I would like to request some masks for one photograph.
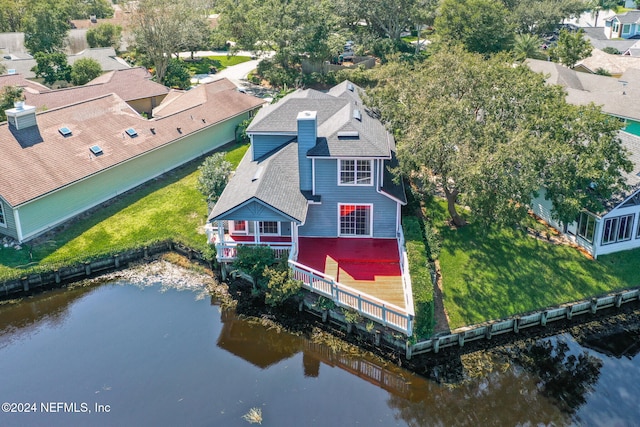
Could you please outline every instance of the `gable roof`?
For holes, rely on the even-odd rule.
[[[601,106],[603,112],[620,117],[640,121],[640,105],[637,101],[640,96],[640,69],[629,68],[618,78],[577,72],[559,64],[538,60],[529,59],[525,62],[532,70],[545,74],[547,83],[562,85],[567,93],[566,102],[578,105],[587,105],[591,103]]]
[[[219,96],[223,93],[227,94],[231,91],[236,91],[236,85],[227,79],[221,79],[206,84],[200,85],[188,91],[171,91],[171,97],[167,96],[158,107],[153,109],[153,118],[165,117],[195,106],[204,104],[210,99],[214,97]],[[219,103],[226,102],[222,99],[218,98]],[[239,92],[241,95],[250,96],[245,94]]]
[[[219,91],[217,96],[200,105],[182,110],[163,118],[147,120],[140,116],[121,98],[113,93],[62,107],[41,112],[36,115],[37,125],[19,131],[6,123],[0,124],[0,154],[3,160],[3,172],[0,176],[0,196],[14,207],[83,179],[211,126],[242,113],[256,108],[264,102],[260,99],[239,93],[235,90]],[[104,152],[99,156],[92,156],[88,148],[98,144]],[[65,139],[58,130],[64,126],[71,130],[73,134]],[[129,128],[134,128],[138,135],[131,139],[123,132]],[[181,128],[181,134],[176,131],[177,126]],[[149,129],[154,128],[155,134]]]
[[[317,145],[308,151],[307,155],[313,157],[350,157],[391,158],[391,152],[395,150],[395,144],[392,136],[372,112],[364,106],[359,94],[361,89],[349,81],[345,81],[334,87],[326,94],[312,89],[298,90],[274,104],[264,108],[259,112],[247,130],[249,134],[270,133],[274,134],[293,135],[297,134],[297,114],[302,111],[317,111]]]
[[[636,23],[640,21],[640,11],[629,11],[622,14],[617,14],[610,17],[604,20],[610,22],[616,20],[623,24],[631,24]]]
[[[76,54],[67,55],[67,61],[71,66],[78,60],[84,58],[91,58],[96,60],[101,66],[104,71],[108,71],[126,69],[131,68],[126,62],[117,58],[114,48],[110,47],[104,48],[92,48],[86,49]],[[8,69],[15,69],[17,74],[21,74],[27,78],[34,78],[36,74],[30,70],[37,64],[33,57],[24,55],[27,57],[15,59],[6,59],[0,58],[0,62]]]
[[[52,90],[39,83],[26,79],[23,75],[19,74],[6,74],[4,75],[0,75],[0,89],[9,86],[17,86],[23,88],[26,96],[26,93],[35,93],[48,92]]]
[[[640,137],[624,132],[619,132],[620,139],[623,145],[629,154],[629,159],[633,164],[633,168],[631,172],[625,174],[624,177],[626,182],[629,187],[627,190],[613,196],[605,205],[605,213],[611,210],[633,194],[640,190]]]
[[[123,70],[112,71],[101,76],[82,86],[77,86],[63,89],[35,92],[26,91],[25,96],[26,103],[34,106],[38,109],[52,109],[91,99],[112,93],[117,95],[127,103],[135,100],[159,96],[164,96],[170,91],[167,87],[151,81],[151,75],[144,67],[136,67]]]
[[[606,53],[599,49],[593,49],[590,56],[577,62],[574,68],[577,70],[582,67],[587,71],[594,74],[599,68],[606,70],[613,75],[620,75],[631,68],[640,68],[640,58],[627,55],[614,55]],[[638,49],[633,47],[629,49]]]
[[[236,209],[254,200],[259,201],[297,222],[305,222],[308,206],[308,201],[299,188],[299,175],[297,143],[293,141],[278,148],[256,160],[252,162],[250,150],[245,154],[234,175],[224,190],[209,216],[209,221],[221,219],[234,219],[229,215]]]

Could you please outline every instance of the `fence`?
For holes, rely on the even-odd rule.
[[[339,307],[350,308],[358,311],[361,315],[411,337],[413,324],[413,314],[401,308],[378,299],[370,295],[361,293],[354,289],[338,282],[332,277],[290,259],[289,264],[293,274],[293,278],[302,282],[304,288],[330,299]]]
[[[437,353],[444,348],[456,346],[462,347],[468,342],[483,339],[490,340],[493,336],[510,333],[516,334],[522,329],[537,326],[545,326],[551,322],[567,319],[588,314],[595,314],[600,310],[614,307],[620,308],[622,304],[634,301],[640,301],[640,289],[634,289],[584,301],[564,305],[560,307],[537,312],[521,316],[517,316],[504,320],[484,325],[480,325],[462,328],[451,334],[434,338],[411,345],[406,346],[406,356],[409,360],[412,356],[431,352]]]
[[[37,289],[55,288],[74,281],[128,266],[130,262],[141,260],[157,254],[172,251],[185,255],[190,259],[204,260],[202,254],[187,247],[170,241],[164,241],[147,246],[83,263],[51,270],[45,272],[30,274],[17,279],[8,280],[0,283],[0,298]]]

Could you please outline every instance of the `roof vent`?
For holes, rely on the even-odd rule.
[[[362,114],[360,110],[358,109],[354,109],[353,114],[353,118],[359,121],[362,121]]]
[[[100,146],[98,145],[94,145],[90,147],[90,151],[95,155],[97,156],[103,153],[103,152]]]
[[[137,137],[138,135],[135,129],[133,128],[128,128],[125,132],[132,138]]]
[[[182,130],[181,127],[177,127],[177,132],[180,134],[182,134]]]
[[[67,137],[72,135],[72,131],[67,127],[62,127],[58,129],[58,130],[61,135],[66,138]]]
[[[347,85],[347,89],[352,92],[354,92],[354,85],[352,83],[348,83]]]
[[[254,182],[260,178],[262,174],[263,170],[263,166],[260,166],[256,171],[253,177],[252,178],[252,182]]]
[[[156,134],[156,129],[154,128],[150,128],[150,132],[154,135]]]
[[[339,131],[337,134],[338,138],[359,138],[359,132],[357,131]]]

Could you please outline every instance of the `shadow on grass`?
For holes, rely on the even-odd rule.
[[[472,223],[460,229],[453,229],[441,222],[434,224],[439,228],[443,241],[440,262],[443,277],[444,303],[449,314],[452,328],[510,316],[595,296],[621,289],[640,285],[633,273],[631,258],[638,259],[639,250],[598,261],[588,259],[577,250],[569,246],[557,245],[534,238],[517,229],[505,228],[487,231]],[[431,203],[428,208],[435,218],[441,218],[446,209],[441,204]]]

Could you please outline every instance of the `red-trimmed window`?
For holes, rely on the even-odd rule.
[[[245,221],[231,221],[231,234],[247,234],[248,232],[247,222]]]
[[[339,204],[339,236],[371,236],[372,220],[372,205],[361,205]]]

